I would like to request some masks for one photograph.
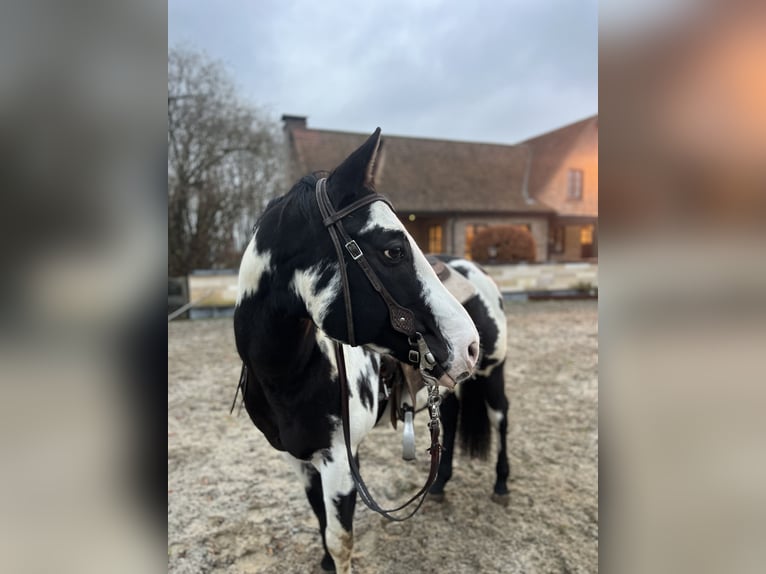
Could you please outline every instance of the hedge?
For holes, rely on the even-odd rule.
[[[473,260],[479,263],[501,263],[534,262],[536,251],[535,243],[531,233],[524,227],[509,225],[499,225],[488,227],[478,231],[473,240],[471,247],[471,255]],[[492,251],[493,247],[495,251],[493,255]]]

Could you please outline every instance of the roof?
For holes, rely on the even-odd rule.
[[[581,136],[587,131],[598,126],[598,114],[524,141],[521,145],[527,145],[531,148],[533,159],[529,179],[529,191],[532,196],[545,187],[549,178],[554,176],[559,166],[576,146]]]
[[[398,210],[417,212],[500,212],[549,213],[554,210],[535,200],[526,200],[522,188],[528,153],[524,146],[516,146],[393,136],[383,134],[379,155],[376,182],[377,191],[389,197]],[[364,134],[293,127],[289,132],[296,172],[296,176],[314,171],[332,169],[367,139],[370,134]]]

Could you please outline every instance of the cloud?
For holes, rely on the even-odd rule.
[[[331,0],[322,3],[265,1],[256,3],[235,0],[222,5],[188,0],[169,1],[169,42],[199,47],[226,62],[245,96],[278,116],[284,113],[308,115],[310,127],[366,132],[379,125],[389,134],[483,141],[514,142],[597,113],[597,7],[595,1],[576,3],[552,0],[530,3],[486,0],[470,3],[435,1],[414,3],[401,0],[371,3],[353,3]]]

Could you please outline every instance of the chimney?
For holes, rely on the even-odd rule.
[[[281,118],[284,123],[283,129],[288,133],[296,129],[307,129],[307,116],[300,116],[283,114]]]

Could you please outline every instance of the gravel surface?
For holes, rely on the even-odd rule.
[[[494,475],[494,458],[480,462],[457,455],[445,502],[427,501],[418,515],[404,523],[389,523],[357,502],[353,567],[356,574],[391,573],[597,573],[598,557],[598,354],[597,304],[591,300],[508,304],[509,352],[506,368],[506,389],[511,402],[508,443],[511,466],[510,503],[506,508],[490,501]],[[241,367],[233,339],[231,319],[171,322],[168,327],[168,564],[170,573],[318,573],[322,550],[317,523],[298,480],[278,452],[272,449],[244,412],[228,414]],[[403,500],[420,487],[428,472],[426,416],[415,418],[419,460],[411,464],[401,460],[401,435],[388,425],[375,428],[360,447],[362,472],[373,493],[384,506]]]

